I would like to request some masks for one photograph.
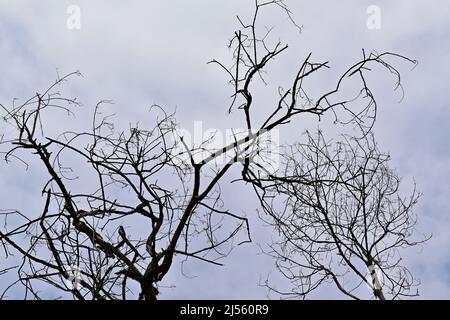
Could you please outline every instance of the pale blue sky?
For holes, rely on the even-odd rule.
[[[56,69],[61,74],[80,69],[84,76],[66,85],[67,94],[78,97],[87,109],[102,99],[112,99],[119,118],[126,124],[143,118],[149,105],[157,103],[171,110],[177,109],[177,117],[184,127],[191,128],[195,120],[204,120],[204,127],[223,128],[235,126],[238,115],[227,115],[230,91],[223,72],[205,63],[213,58],[228,59],[227,42],[237,25],[235,14],[250,14],[253,1],[210,1],[202,0],[142,1],[94,0],[50,1],[0,0],[0,103],[8,103],[14,98],[27,98],[45,87],[56,78]],[[299,35],[282,14],[266,17],[268,22],[277,26],[273,33],[290,45],[289,51],[270,68],[272,85],[292,79],[292,69],[309,51],[319,60],[329,60],[334,69],[316,85],[331,85],[337,74],[361,56],[361,49],[397,52],[418,60],[419,64],[413,72],[407,64],[401,64],[406,97],[399,105],[399,93],[392,92],[392,79],[381,70],[375,71],[372,81],[380,109],[375,129],[381,148],[391,153],[394,167],[408,181],[415,177],[418,187],[424,194],[417,209],[420,230],[434,235],[422,252],[408,252],[406,261],[415,275],[423,281],[420,290],[422,298],[450,298],[450,143],[450,96],[449,91],[450,65],[446,60],[450,57],[450,2],[436,0],[358,1],[354,0],[334,1],[288,1],[297,22],[305,26]],[[259,225],[257,219],[252,219],[255,242],[235,250],[224,262],[226,266],[222,268],[196,263],[187,264],[185,271],[198,277],[191,279],[183,277],[177,264],[165,280],[163,285],[177,287],[162,290],[161,298],[265,298],[268,290],[256,284],[274,270],[273,261],[259,253],[258,243],[264,246],[271,231]],[[41,192],[35,192],[33,183],[41,178],[39,171],[21,172],[21,167],[7,167],[0,163],[0,207],[22,206],[24,210],[42,206]],[[225,187],[228,205],[254,218],[255,200],[244,187]],[[81,8],[81,30],[66,29],[66,9],[72,3]],[[381,10],[382,25],[380,30],[369,30],[366,26],[368,5],[378,5]],[[301,121],[287,131],[282,139],[299,134],[308,126],[317,124],[311,120]],[[312,297],[338,297],[331,286],[322,290]],[[273,91],[263,89],[259,96],[261,100],[273,98]],[[53,129],[61,129],[61,123],[54,118]],[[79,116],[80,123],[89,117],[89,113]],[[23,204],[18,198],[27,195],[27,203]],[[280,280],[280,287],[287,285]]]

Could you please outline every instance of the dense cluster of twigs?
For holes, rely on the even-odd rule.
[[[272,289],[286,295],[305,296],[325,282],[332,282],[343,294],[356,299],[367,296],[366,286],[372,289],[374,297],[384,300],[387,294],[391,299],[417,295],[417,291],[412,290],[418,283],[402,262],[400,250],[422,244],[427,238],[414,240],[416,217],[412,211],[419,198],[415,185],[409,195],[402,195],[400,188],[400,178],[389,166],[389,156],[379,151],[372,133],[360,138],[344,136],[336,143],[327,142],[320,130],[316,136],[307,133],[307,142],[290,146],[284,154],[282,174],[266,179],[261,197],[264,210],[272,219],[268,221],[281,235],[272,245],[269,254],[277,258],[277,268],[294,284],[292,292],[282,292]],[[273,205],[272,199],[276,196],[285,198],[283,206]]]

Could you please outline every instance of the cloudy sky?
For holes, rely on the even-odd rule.
[[[148,118],[148,107],[155,103],[177,113],[177,118],[184,128],[193,128],[194,121],[201,120],[205,128],[227,128],[235,126],[240,117],[227,114],[231,89],[223,72],[206,62],[214,58],[229,61],[230,53],[226,46],[237,25],[236,14],[247,17],[252,13],[253,0],[175,0],[165,1],[73,0],[50,1],[0,0],[0,103],[9,105],[14,98],[25,99],[47,87],[59,75],[80,69],[84,77],[74,79],[66,85],[67,94],[79,98],[87,115],[98,100],[107,99],[114,100],[114,110],[124,124]],[[393,166],[407,182],[414,177],[423,196],[417,208],[420,232],[434,235],[424,248],[406,254],[406,263],[421,281],[420,292],[422,298],[450,298],[450,142],[450,97],[449,90],[450,64],[445,61],[450,55],[450,3],[442,0],[320,1],[288,1],[294,19],[304,27],[300,34],[280,11],[275,11],[264,18],[268,25],[276,25],[273,34],[289,45],[289,51],[276,61],[269,78],[272,85],[289,82],[297,65],[311,52],[317,61],[330,61],[333,70],[315,84],[325,87],[335,83],[337,75],[361,57],[361,49],[396,52],[420,61],[412,72],[410,65],[400,63],[405,96],[400,104],[401,93],[393,91],[392,78],[381,70],[375,70],[371,79],[380,108],[375,131],[381,148],[391,153]],[[164,282],[161,298],[236,298],[266,298],[267,290],[257,284],[274,270],[273,261],[260,253],[259,245],[264,246],[271,232],[254,219],[254,243],[237,248],[224,262],[224,268],[193,263],[183,270],[189,277],[184,276],[178,266],[174,267]],[[3,162],[0,166],[0,203],[2,207],[41,208],[42,200],[33,182],[39,179],[39,173],[23,173],[20,167],[6,166]],[[250,218],[255,216],[255,199],[235,187],[226,189],[230,207],[246,213]],[[381,29],[369,29],[367,8],[372,4],[380,9]],[[80,9],[81,29],[67,28],[68,9],[72,4]],[[281,139],[288,139],[303,132],[305,127],[317,125],[314,118],[296,123]],[[332,287],[320,291],[314,297],[330,298],[339,297]],[[258,95],[261,100],[275,97],[271,86],[259,90]],[[56,130],[69,126],[56,120],[50,124]],[[288,285],[272,274],[279,288]]]

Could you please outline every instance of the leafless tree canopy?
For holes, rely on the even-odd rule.
[[[68,100],[52,93],[53,87],[42,95],[38,94],[21,106],[7,111],[6,119],[18,132],[13,139],[3,141],[3,145],[12,146],[4,155],[6,161],[23,159],[23,151],[30,151],[46,170],[49,178],[41,188],[45,200],[42,214],[35,218],[19,212],[3,212],[4,221],[23,221],[18,226],[0,234],[6,257],[16,250],[23,256],[23,261],[17,269],[19,280],[26,288],[26,293],[39,297],[32,286],[33,280],[45,281],[62,290],[71,291],[78,298],[113,299],[126,298],[128,292],[127,281],[136,281],[141,287],[140,298],[155,299],[158,292],[155,284],[163,278],[170,268],[174,255],[182,255],[217,264],[216,260],[227,254],[230,249],[224,245],[237,235],[242,228],[248,228],[246,219],[221,209],[220,190],[216,188],[216,183],[223,174],[219,173],[211,179],[202,179],[199,165],[173,163],[174,144],[171,136],[176,129],[173,117],[156,106],[152,106],[151,115],[155,117],[155,125],[150,128],[131,127],[129,132],[116,132],[109,117],[100,117],[101,103],[95,108],[91,132],[65,132],[57,138],[46,137],[41,116],[55,108],[70,113],[77,104],[76,100]],[[70,168],[64,164],[71,158],[78,158],[89,165],[83,168],[91,179],[86,181],[81,192],[77,188]],[[73,288],[63,280],[71,277],[67,267],[72,265],[78,266],[82,272],[81,288]],[[145,237],[127,229],[143,223],[147,232]],[[226,235],[218,231],[226,219],[233,219],[236,223],[227,223],[229,229]],[[195,237],[202,238],[203,247],[190,246]],[[56,81],[55,86],[60,85],[67,77]]]
[[[247,218],[228,211],[221,198],[220,183],[233,165],[242,166],[242,180],[253,187],[263,206],[267,209],[265,189],[272,183],[290,198],[287,207],[292,210],[290,222],[272,212],[277,228],[288,237],[280,252],[286,256],[297,251],[307,257],[306,270],[311,270],[308,291],[332,274],[337,284],[340,273],[323,269],[330,266],[318,256],[340,253],[342,259],[360,259],[365,263],[379,266],[399,295],[410,285],[389,271],[399,270],[397,260],[386,257],[397,247],[409,244],[406,239],[413,221],[407,214],[416,200],[415,193],[407,203],[394,199],[398,180],[384,165],[383,156],[374,154],[380,166],[373,169],[373,159],[368,159],[367,170],[356,167],[361,159],[354,157],[352,164],[325,157],[322,141],[310,145],[320,163],[289,162],[283,177],[270,175],[261,163],[253,160],[252,149],[264,132],[270,132],[307,114],[319,117],[330,113],[338,123],[356,125],[366,133],[371,129],[376,116],[377,105],[365,76],[373,66],[381,66],[394,76],[396,88],[401,88],[400,73],[392,64],[394,60],[414,61],[395,53],[365,53],[340,76],[332,88],[324,88],[322,94],[315,96],[309,93],[307,84],[310,77],[330,67],[329,62],[316,62],[310,53],[298,63],[293,73],[290,88],[278,88],[279,100],[255,106],[253,83],[260,81],[265,83],[264,72],[289,46],[271,40],[271,29],[257,27],[260,10],[280,9],[297,27],[287,6],[280,0],[264,2],[255,1],[254,16],[247,23],[238,17],[239,28],[228,45],[232,52],[231,62],[210,61],[225,71],[232,89],[232,102],[228,112],[241,112],[242,120],[248,131],[245,136],[217,150],[206,150],[209,154],[199,160],[195,156],[201,147],[192,148],[182,139],[171,139],[178,132],[174,115],[157,106],[151,107],[150,114],[154,121],[143,126],[131,125],[128,131],[116,130],[113,118],[105,114],[102,101],[94,108],[91,129],[87,131],[69,131],[49,134],[48,116],[76,115],[78,108],[78,100],[61,96],[59,91],[64,82],[77,73],[60,78],[47,91],[36,94],[22,104],[1,105],[3,119],[13,131],[12,135],[3,135],[0,145],[6,162],[17,161],[38,166],[46,172],[46,181],[31,187],[37,192],[42,192],[42,209],[31,212],[1,210],[0,243],[6,261],[18,261],[18,265],[6,266],[0,263],[0,275],[17,273],[16,280],[3,290],[2,299],[18,285],[24,288],[25,298],[40,299],[40,293],[35,284],[42,282],[69,293],[78,299],[157,299],[160,282],[171,268],[176,256],[218,264],[236,245],[251,241]],[[356,79],[360,86],[355,92],[343,94],[341,90],[345,82]],[[82,280],[74,286],[70,285],[73,278],[69,266],[79,266]],[[318,174],[322,180],[325,175],[334,175],[331,184],[315,183]],[[338,219],[339,227],[323,228],[329,219]],[[214,161],[224,154],[232,155],[226,163],[218,164]],[[296,172],[301,173],[302,183],[290,180]],[[342,215],[336,206],[353,205]],[[351,150],[342,147],[346,154],[341,152],[335,155],[349,158]],[[179,162],[180,148],[187,161]],[[304,237],[312,237],[306,248],[303,243]],[[362,219],[372,222],[362,229]],[[360,214],[360,210],[371,210],[369,215]],[[311,235],[311,222],[317,229]],[[290,267],[279,267],[287,273]],[[300,288],[305,288],[303,275]],[[357,230],[352,228],[353,222],[359,226]],[[322,247],[321,239],[326,239],[326,245]],[[385,234],[394,235],[389,241]],[[138,286],[138,294],[131,289]],[[262,115],[263,121],[255,122]],[[376,196],[377,189],[383,196]],[[334,235],[325,235],[332,230]]]
[[[384,300],[386,294],[391,298],[418,295],[413,289],[418,283],[409,271],[402,263],[401,253],[404,248],[416,246],[428,239],[415,239],[416,216],[412,211],[419,198],[415,186],[408,196],[403,195],[400,189],[400,178],[389,166],[389,155],[380,152],[371,133],[361,138],[347,137],[336,143],[327,142],[320,130],[316,136],[308,135],[307,143],[293,145],[284,154],[284,171],[281,177],[272,177],[266,190],[265,199],[270,199],[269,195],[280,194],[286,196],[285,205],[282,210],[267,201],[264,206],[267,212],[274,218],[271,222],[280,234],[279,240],[272,244],[270,254],[277,258],[277,268],[293,283],[293,290],[284,294],[304,297],[324,282],[332,282],[344,294],[355,299],[366,296],[363,289],[367,286],[376,298]]]

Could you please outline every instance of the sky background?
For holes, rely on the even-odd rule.
[[[155,102],[170,111],[177,110],[177,119],[184,128],[193,128],[194,121],[202,119],[204,128],[226,128],[244,126],[238,114],[227,115],[231,91],[224,73],[207,62],[214,58],[228,62],[231,54],[226,46],[237,25],[236,14],[248,17],[252,12],[253,0],[208,1],[204,0],[135,1],[102,1],[0,0],[0,103],[7,105],[15,98],[25,99],[44,89],[60,75],[77,70],[82,71],[83,77],[74,79],[65,85],[67,95],[76,97],[82,102],[84,110],[73,124],[51,119],[51,129],[56,131],[83,124],[83,119],[89,119],[96,102],[105,98],[115,101],[112,107],[122,125],[148,118],[148,107]],[[375,131],[381,149],[390,152],[393,166],[407,183],[414,178],[423,195],[416,210],[419,217],[418,230],[433,237],[422,250],[413,250],[405,255],[405,263],[421,281],[420,291],[422,299],[450,298],[450,189],[448,185],[450,178],[450,96],[449,91],[450,65],[447,61],[450,55],[450,2],[441,0],[351,1],[319,1],[288,1],[293,17],[303,28],[300,35],[281,11],[273,11],[263,17],[265,23],[276,26],[272,34],[290,46],[288,52],[274,62],[274,66],[269,69],[269,87],[257,89],[259,101],[271,101],[278,83],[288,85],[298,65],[310,51],[317,61],[329,61],[333,69],[313,84],[319,88],[330,88],[340,73],[361,57],[361,49],[397,52],[419,61],[413,72],[410,65],[399,62],[406,97],[399,103],[402,94],[393,91],[392,77],[382,70],[375,70],[370,80],[380,107]],[[275,273],[273,260],[260,253],[259,246],[270,240],[270,230],[255,219],[255,200],[248,187],[223,184],[229,208],[244,212],[252,221],[253,243],[237,248],[224,262],[224,268],[192,262],[185,266],[184,274],[176,264],[163,282],[161,298],[259,299],[267,297],[267,289],[257,284],[270,274],[278,288],[289,288]],[[0,207],[28,210],[42,206],[39,182],[43,175],[39,170],[26,172],[18,165],[6,165],[2,162],[0,166]],[[281,135],[282,142],[295,139],[308,127],[317,126],[317,119],[309,118],[299,120]],[[81,11],[81,30],[69,30],[66,25],[69,16],[66,11],[69,5],[78,5]],[[373,31],[367,28],[367,9],[371,4],[381,8],[381,28]],[[317,298],[340,298],[333,287],[325,287],[310,297]],[[236,169],[226,179],[231,180],[239,174]]]

